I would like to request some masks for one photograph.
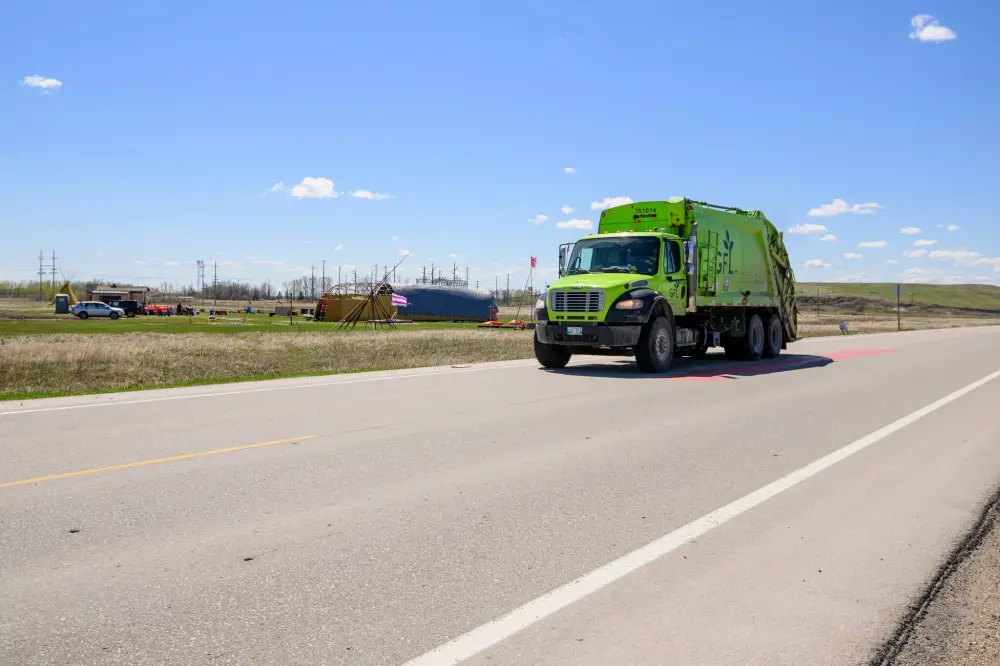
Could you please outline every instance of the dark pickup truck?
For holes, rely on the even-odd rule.
[[[139,303],[134,300],[119,300],[117,301],[113,301],[108,304],[114,307],[121,308],[125,313],[127,317],[131,318],[143,313]]]

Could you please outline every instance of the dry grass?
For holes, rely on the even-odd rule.
[[[895,314],[880,313],[867,315],[861,314],[848,314],[826,313],[817,314],[799,312],[799,336],[805,337],[841,335],[839,327],[841,321],[847,321],[850,334],[861,334],[897,331],[897,319]],[[903,331],[993,325],[1000,325],[1000,317],[968,317],[937,315],[927,315],[923,316],[908,314],[904,314],[900,321]]]
[[[110,391],[232,380],[316,373],[339,373],[520,359],[532,357],[531,331],[440,330],[436,331],[345,333],[251,333],[224,336],[197,333],[182,335],[146,333],[107,335],[61,335],[29,336],[7,339],[0,349],[0,398],[25,397],[29,395]]]

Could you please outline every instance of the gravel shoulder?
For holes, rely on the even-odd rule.
[[[974,529],[966,547],[956,552],[956,556],[925,599],[923,611],[916,614],[915,621],[903,626],[901,630],[909,629],[909,637],[896,657],[874,663],[896,666],[980,666],[1000,664],[1000,492]]]

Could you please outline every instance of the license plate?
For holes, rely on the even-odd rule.
[[[569,326],[566,330],[568,335],[582,335],[583,331],[582,327],[577,327]]]

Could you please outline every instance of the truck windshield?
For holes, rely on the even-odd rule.
[[[568,275],[587,273],[635,273],[654,276],[658,268],[660,241],[655,237],[619,237],[603,238],[582,240],[576,243],[567,268]]]

